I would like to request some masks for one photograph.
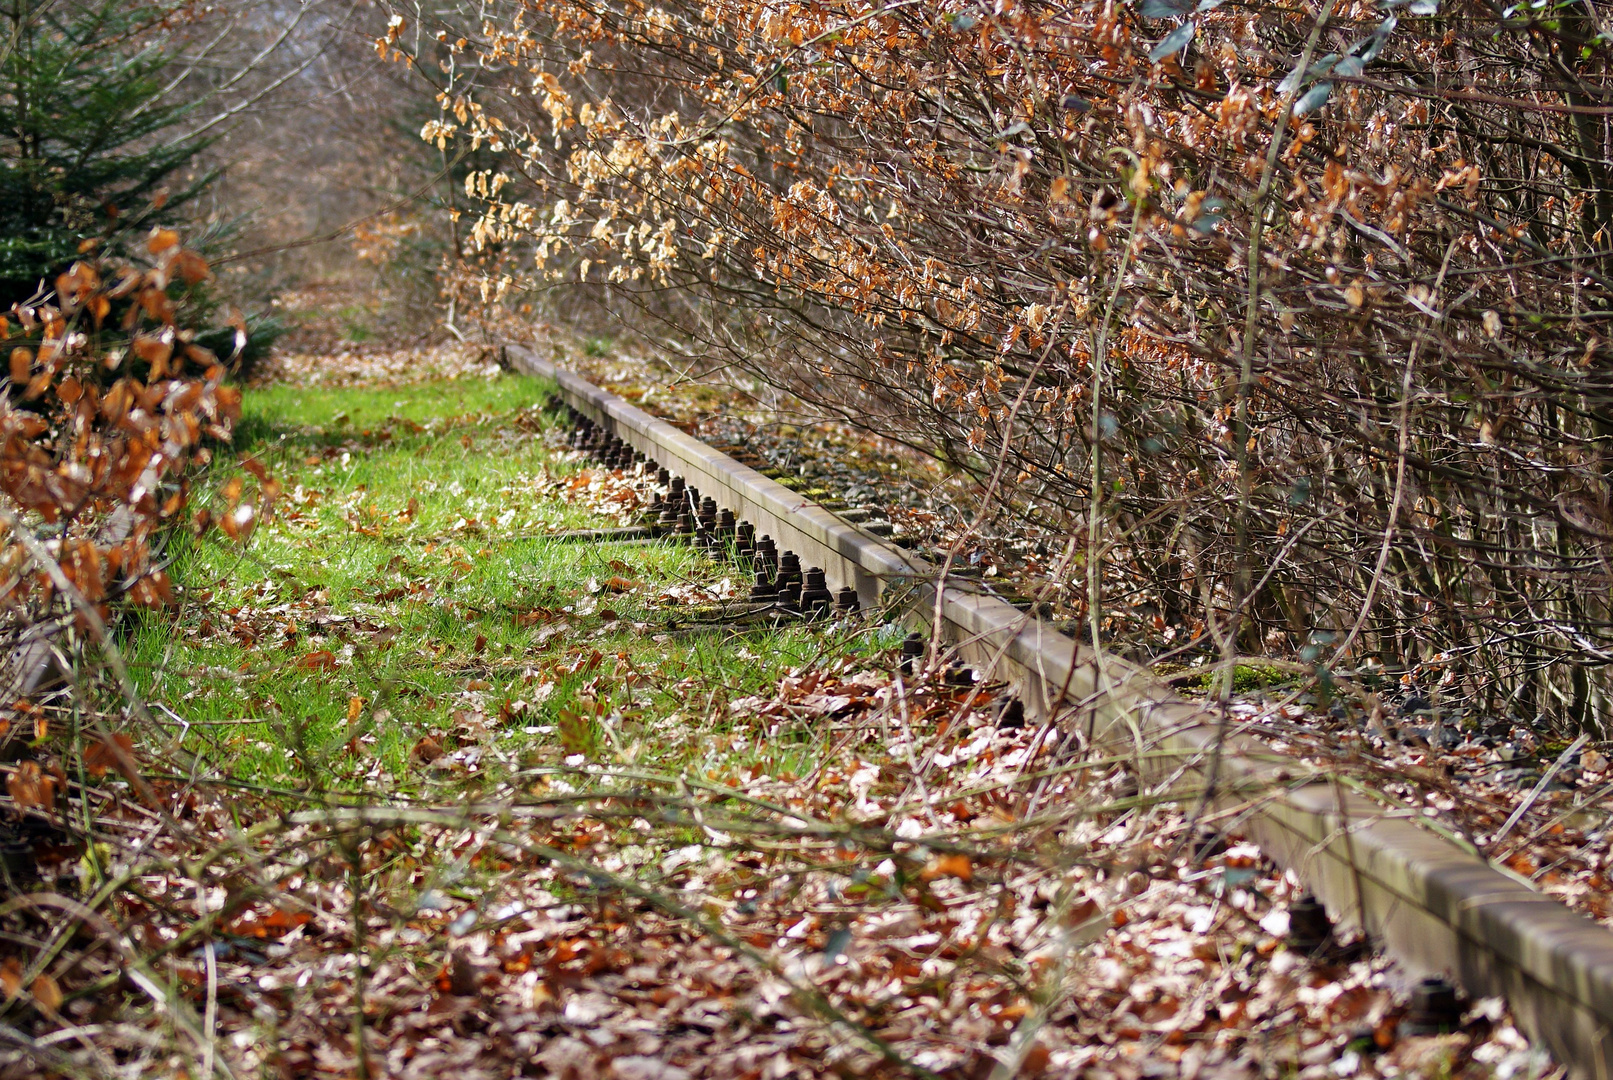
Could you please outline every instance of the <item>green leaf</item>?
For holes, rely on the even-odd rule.
[[[1196,31],[1196,24],[1190,20],[1170,33],[1149,52],[1150,62],[1158,63],[1174,54],[1183,50],[1192,40]]]
[[[1320,108],[1327,102],[1333,89],[1333,84],[1329,82],[1321,82],[1310,88],[1294,105],[1293,113],[1296,117],[1303,116]]]
[[[1340,58],[1338,53],[1330,53],[1313,62],[1309,68],[1303,71],[1297,66],[1280,82],[1277,89],[1279,94],[1285,94],[1306,79],[1314,79],[1328,74]]]
[[[1206,235],[1214,231],[1215,227],[1225,219],[1225,214],[1229,204],[1227,200],[1217,197],[1205,198],[1201,203],[1199,216],[1188,226],[1195,231]]]

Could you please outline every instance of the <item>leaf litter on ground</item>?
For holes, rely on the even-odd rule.
[[[1249,656],[1238,663],[1284,684],[1268,692],[1240,695],[1231,712],[1242,730],[1345,782],[1396,812],[1414,809],[1418,819],[1606,926],[1613,926],[1613,743],[1550,741],[1513,719],[1471,714],[1447,685],[1448,657],[1437,655],[1394,681],[1366,666],[1359,672],[1319,670],[1316,666]],[[938,562],[953,554],[954,569],[1017,596],[1034,596],[1045,603],[1042,613],[1070,635],[1087,638],[1086,625],[1071,619],[1065,592],[1037,586],[1056,560],[1021,524],[1009,536],[973,529],[957,508],[966,502],[915,455],[811,414],[801,403],[769,393],[725,369],[704,379],[632,352],[550,346],[566,353],[566,365],[696,435],[801,476],[801,486],[822,485],[819,498],[867,499],[878,487],[880,509],[908,545]],[[1106,582],[1105,641],[1127,654],[1167,658],[1162,675],[1207,676],[1217,666],[1203,626],[1173,626],[1159,616],[1160,601],[1118,575]],[[1107,566],[1123,566],[1134,554],[1122,545],[1111,552]]]
[[[36,830],[29,882],[12,876],[0,980],[8,995],[3,1075],[195,1075],[205,1065],[234,1075],[664,1077],[907,1076],[1521,1076],[1553,1071],[1493,1000],[1471,1003],[1457,1032],[1428,1039],[1401,1033],[1408,980],[1345,936],[1314,955],[1289,941],[1285,915],[1300,889],[1236,835],[1236,811],[1197,816],[1183,794],[1139,789],[1129,759],[1105,757],[1049,726],[998,726],[1005,689],[988,681],[963,687],[939,668],[901,675],[896,648],[906,628],[873,619],[808,627],[724,625],[730,569],[656,546],[532,553],[520,524],[626,521],[636,498],[625,477],[581,464],[537,415],[519,407],[393,424],[362,418],[274,436],[304,496],[258,535],[253,561],[225,567],[197,554],[176,633],[134,651],[178,741],[133,746],[157,801],[149,805],[116,767],[72,782],[16,823]],[[387,489],[375,471],[461,435],[472,438],[454,456],[499,474]],[[536,557],[548,579],[480,591],[489,563],[507,571]],[[665,630],[698,606],[711,606],[710,630],[691,638]]]

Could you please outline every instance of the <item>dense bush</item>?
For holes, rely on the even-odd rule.
[[[918,0],[887,4],[530,0],[434,27],[396,22],[382,52],[413,46],[420,69],[442,80],[442,115],[421,134],[434,144],[489,148],[501,163],[466,182],[483,209],[471,232],[490,300],[584,281],[679,327],[689,346],[783,384],[854,422],[909,440],[979,475],[987,494],[1034,526],[1068,533],[1107,573],[1064,572],[1068,597],[1103,623],[1133,605],[1243,652],[1290,651],[1357,670],[1380,665],[1425,690],[1499,714],[1607,729],[1613,616],[1613,372],[1605,329],[1613,299],[1613,148],[1608,141],[1608,40],[1591,8],[1545,1],[1502,8],[1471,0],[1259,6],[1237,0],[973,4]]]

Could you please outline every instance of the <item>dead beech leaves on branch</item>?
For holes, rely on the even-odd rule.
[[[421,137],[484,155],[463,188],[470,202],[462,290],[487,303],[626,297],[687,354],[738,365],[839,417],[924,448],[984,481],[1005,453],[999,507],[1046,534],[1086,532],[1091,492],[1101,488],[1106,559],[1101,633],[1140,609],[1187,641],[1226,627],[1221,646],[1382,670],[1446,701],[1568,725],[1608,727],[1613,639],[1606,546],[1613,535],[1613,373],[1602,327],[1612,309],[1613,165],[1578,106],[1606,98],[1608,50],[1584,15],[1543,21],[1470,1],[1317,4],[1279,11],[1244,3],[907,4],[520,0],[464,12],[383,41],[393,55],[418,38],[417,68],[438,81],[441,109]],[[1076,575],[1047,587],[1084,624],[1087,584]]]
[[[204,532],[216,525],[231,539],[245,539],[279,493],[279,483],[256,461],[243,462],[252,490],[241,475],[230,476],[208,505],[193,505],[194,485],[219,446],[227,446],[241,411],[240,389],[226,383],[227,362],[204,342],[223,338],[238,353],[245,340],[245,324],[235,315],[229,331],[210,333],[197,325],[198,289],[212,276],[206,262],[171,230],[158,229],[146,239],[141,257],[100,255],[87,242],[80,259],[56,278],[55,287],[0,317],[0,333],[9,345],[9,377],[0,396],[0,490],[6,502],[4,538],[0,538],[0,617],[9,640],[51,642],[75,624],[94,648],[111,648],[106,632],[118,604],[160,610],[175,600],[161,555],[167,533],[176,529]],[[26,711],[38,685],[40,660],[24,649],[6,672],[9,712]],[[112,767],[128,775],[133,759],[124,736],[105,733],[85,759],[95,776]],[[48,801],[12,793],[21,805],[45,805]],[[133,688],[120,668],[121,694]],[[25,794],[41,785],[22,783]]]

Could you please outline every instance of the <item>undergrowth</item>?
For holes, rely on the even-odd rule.
[[[1177,803],[1190,789],[1149,788],[1134,769],[1150,751],[1107,758],[1010,709],[1005,686],[898,663],[905,626],[866,616],[804,625],[747,607],[734,569],[664,543],[576,544],[554,534],[628,521],[639,497],[621,475],[581,462],[535,406],[543,385],[509,377],[307,392],[278,387],[250,398],[241,448],[284,479],[275,517],[258,522],[245,551],[200,542],[173,554],[176,609],[132,625],[123,650],[153,719],[126,750],[141,772],[92,753],[59,800],[12,823],[34,841],[31,867],[5,865],[12,901],[0,913],[0,1076],[226,1076],[883,1077],[1136,1076],[1131,1059],[1235,1073],[1386,1052],[1384,1073],[1538,1073],[1546,1065],[1489,1006],[1456,1041],[1395,1043],[1403,1003],[1383,961],[1341,937],[1299,946],[1285,931],[1296,887],[1231,832],[1237,817]]]

